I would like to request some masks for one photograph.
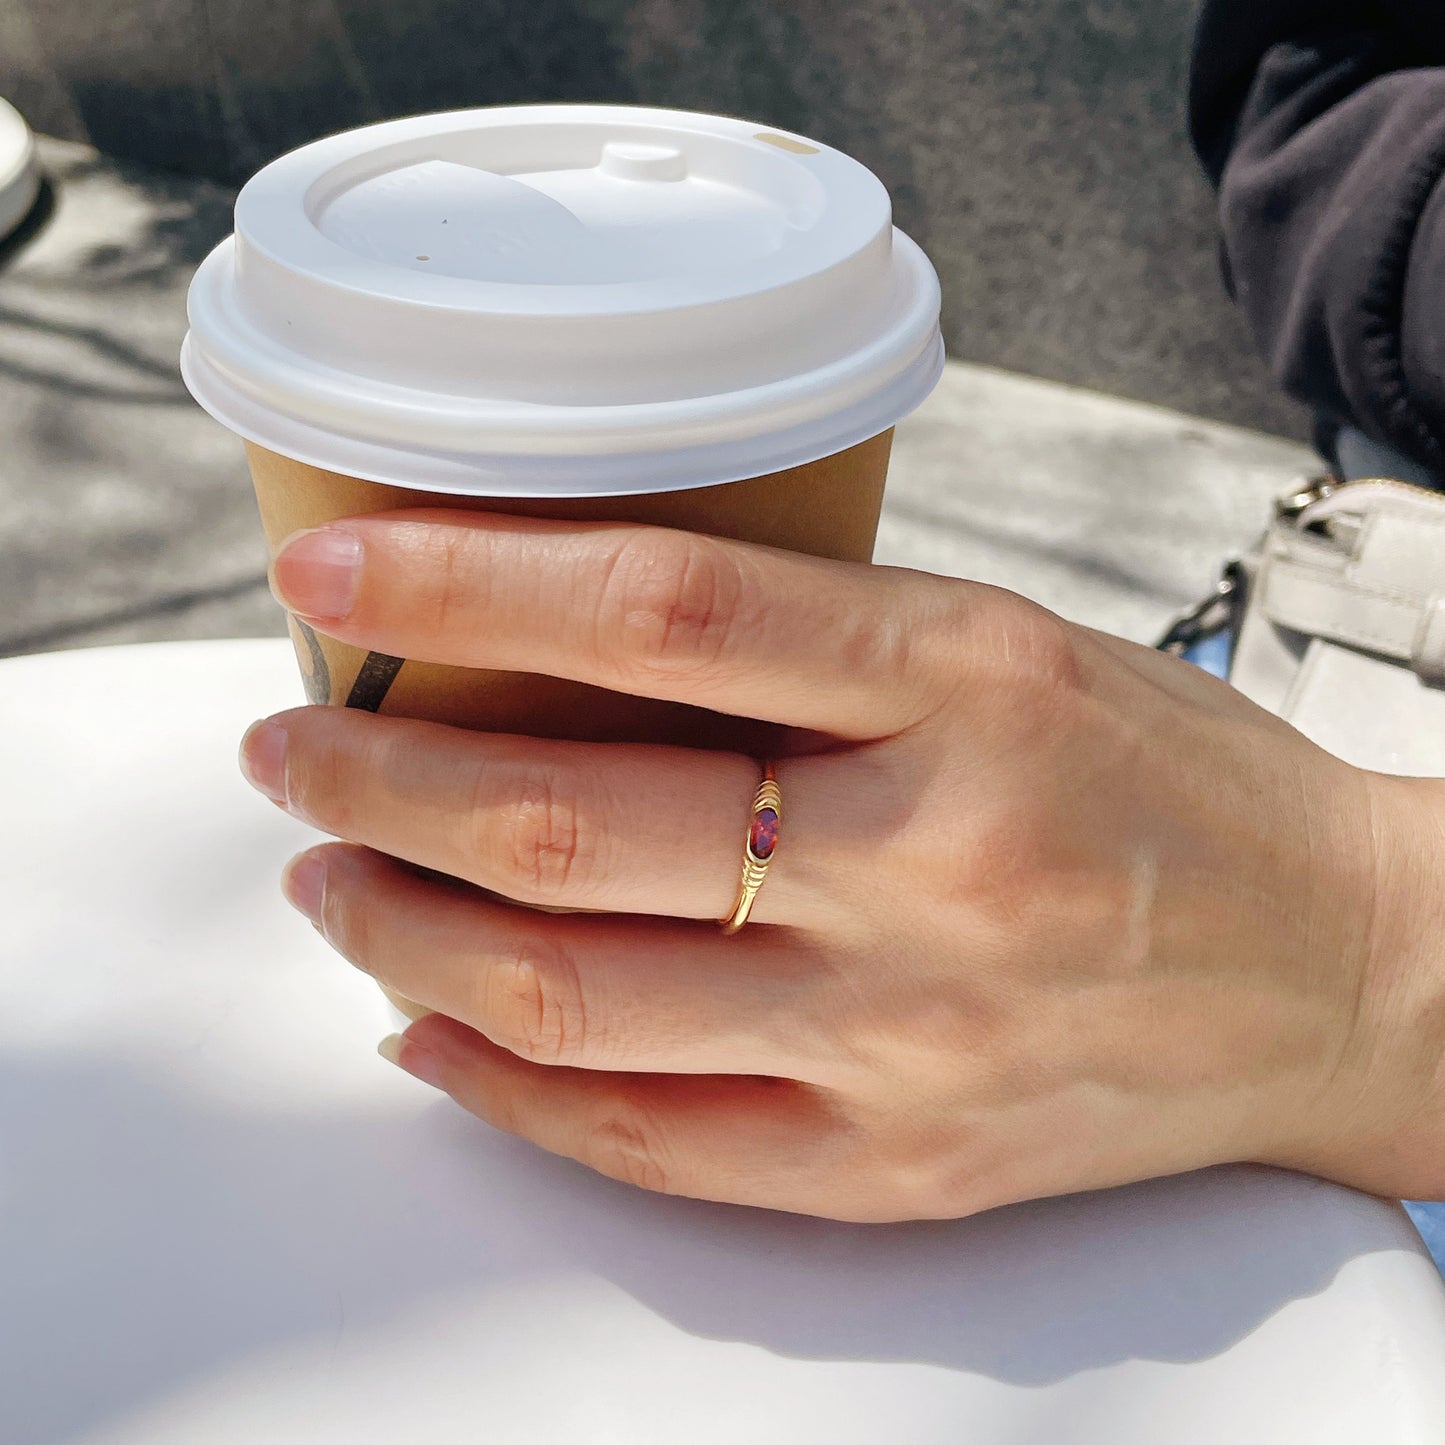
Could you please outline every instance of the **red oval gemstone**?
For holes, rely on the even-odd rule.
[[[756,812],[753,816],[751,824],[749,847],[753,855],[760,860],[767,860],[775,849],[777,839],[779,820],[777,811],[770,807],[764,807]]]

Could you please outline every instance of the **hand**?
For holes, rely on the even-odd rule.
[[[1072,625],[1005,591],[903,571],[836,564],[659,529],[430,512],[359,518],[290,539],[273,571],[278,595],[314,627],[357,646],[433,662],[536,671],[781,724],[782,837],[749,926],[729,938],[712,922],[731,907],[758,762],[745,756],[655,747],[545,742],[321,707],[284,713],[248,733],[243,756],[251,781],[305,820],[348,841],[304,853],[288,870],[287,893],[342,954],[390,988],[438,1012],[406,1030],[397,1061],[491,1123],[646,1188],[854,1220],[960,1216],[1002,1203],[1244,1159],[1299,1167],[1393,1195],[1445,1192],[1442,972],[1436,947],[1439,787],[1359,773],[1186,663]],[[555,916],[499,902],[481,888],[528,903],[599,911]]]

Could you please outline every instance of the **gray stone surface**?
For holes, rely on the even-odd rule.
[[[46,142],[43,155],[56,184],[56,212],[0,269],[0,653],[149,639],[264,634],[283,630],[264,583],[265,556],[239,444],[190,402],[176,373],[186,286],[195,263],[229,228],[230,191],[218,185],[169,177],[103,160],[81,145]],[[1222,554],[1246,541],[1261,524],[1268,497],[1311,458],[1296,444],[1037,380],[954,362],[934,397],[900,429],[879,559],[1009,585],[1072,617],[1143,639],[1157,631],[1171,611],[1205,587]]]
[[[1248,545],[1263,528],[1272,502],[1299,474],[1320,468],[1313,451],[1295,442],[1194,418],[1188,415],[982,367],[951,362],[940,386],[923,408],[900,427],[876,559],[979,580],[1019,591],[1074,620],[1141,641],[1155,641],[1172,614],[1205,594],[1228,553]]]
[[[9,652],[145,637],[255,632],[274,626],[253,504],[245,491],[240,446],[196,408],[180,383],[176,361],[188,275],[205,250],[229,230],[231,193],[221,186],[115,166],[81,146],[46,142],[42,155],[55,187],[55,214],[0,270],[0,550],[0,649]]]
[[[890,184],[900,220],[931,252],[944,279],[948,338],[953,355],[1289,434],[1304,435],[1303,416],[1270,385],[1239,320],[1220,292],[1210,197],[1183,136],[1183,93],[1194,0],[550,0],[252,0],[228,7],[204,0],[0,0],[0,87],[43,129],[149,164],[235,182],[278,151],[337,128],[416,110],[537,100],[631,100],[741,113],[816,135],[860,156]]]

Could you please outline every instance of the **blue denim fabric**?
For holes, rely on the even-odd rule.
[[[1221,632],[1204,638],[1181,654],[1184,659],[1220,679],[1228,680],[1236,638],[1230,632]]]
[[[1423,1203],[1406,1201],[1404,1206],[1421,1235],[1441,1272],[1445,1277],[1445,1203]]]
[[[1339,431],[1334,443],[1339,475],[1346,480],[1369,478],[1389,478],[1440,491],[1443,481],[1429,470],[1386,444],[1375,441],[1348,424]]]

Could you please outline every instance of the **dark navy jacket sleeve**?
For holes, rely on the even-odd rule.
[[[1190,98],[1191,129],[1197,151],[1217,187],[1226,278],[1281,386],[1329,420],[1349,422],[1439,472],[1445,465],[1445,0],[1206,0],[1196,35]]]

